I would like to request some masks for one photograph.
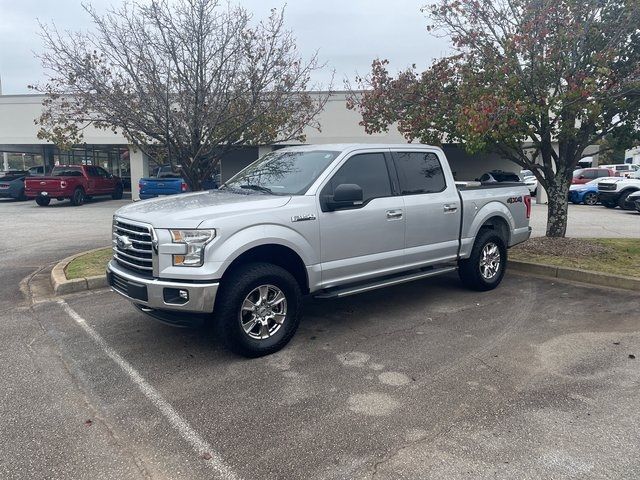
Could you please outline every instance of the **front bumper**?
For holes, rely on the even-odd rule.
[[[601,191],[599,189],[598,193],[598,197],[601,202],[606,203],[617,203],[620,194],[619,192]]]
[[[126,298],[138,306],[144,307],[155,310],[167,310],[177,312],[211,313],[213,310],[219,282],[212,282],[200,283],[175,280],[163,280],[155,278],[146,278],[126,270],[112,260],[107,267],[107,278],[112,290]],[[188,292],[188,299],[179,298],[174,292],[182,290]]]

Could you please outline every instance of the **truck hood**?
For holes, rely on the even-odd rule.
[[[156,228],[196,228],[204,221],[232,215],[239,212],[256,211],[282,207],[290,201],[291,196],[282,196],[266,195],[252,192],[247,194],[213,190],[165,197],[142,201],[125,206],[116,211],[116,215],[123,218],[150,224]]]

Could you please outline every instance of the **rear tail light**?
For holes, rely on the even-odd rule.
[[[181,184],[181,191],[184,192],[188,191],[188,187],[187,183],[183,182]]]
[[[529,219],[530,219],[532,204],[531,196],[530,195],[526,195],[524,198],[524,202],[526,210],[526,218]]]

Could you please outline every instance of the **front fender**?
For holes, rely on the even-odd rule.
[[[278,245],[290,248],[301,258],[305,266],[309,266],[319,263],[316,252],[308,239],[296,230],[279,224],[255,225],[239,230],[219,244],[210,252],[208,261],[219,264],[216,275],[217,279],[221,277],[232,262],[244,253],[256,247],[266,245]]]

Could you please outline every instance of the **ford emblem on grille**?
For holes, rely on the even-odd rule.
[[[132,243],[130,239],[125,235],[119,235],[117,238],[117,247],[122,250],[128,250],[131,246],[132,248]]]

